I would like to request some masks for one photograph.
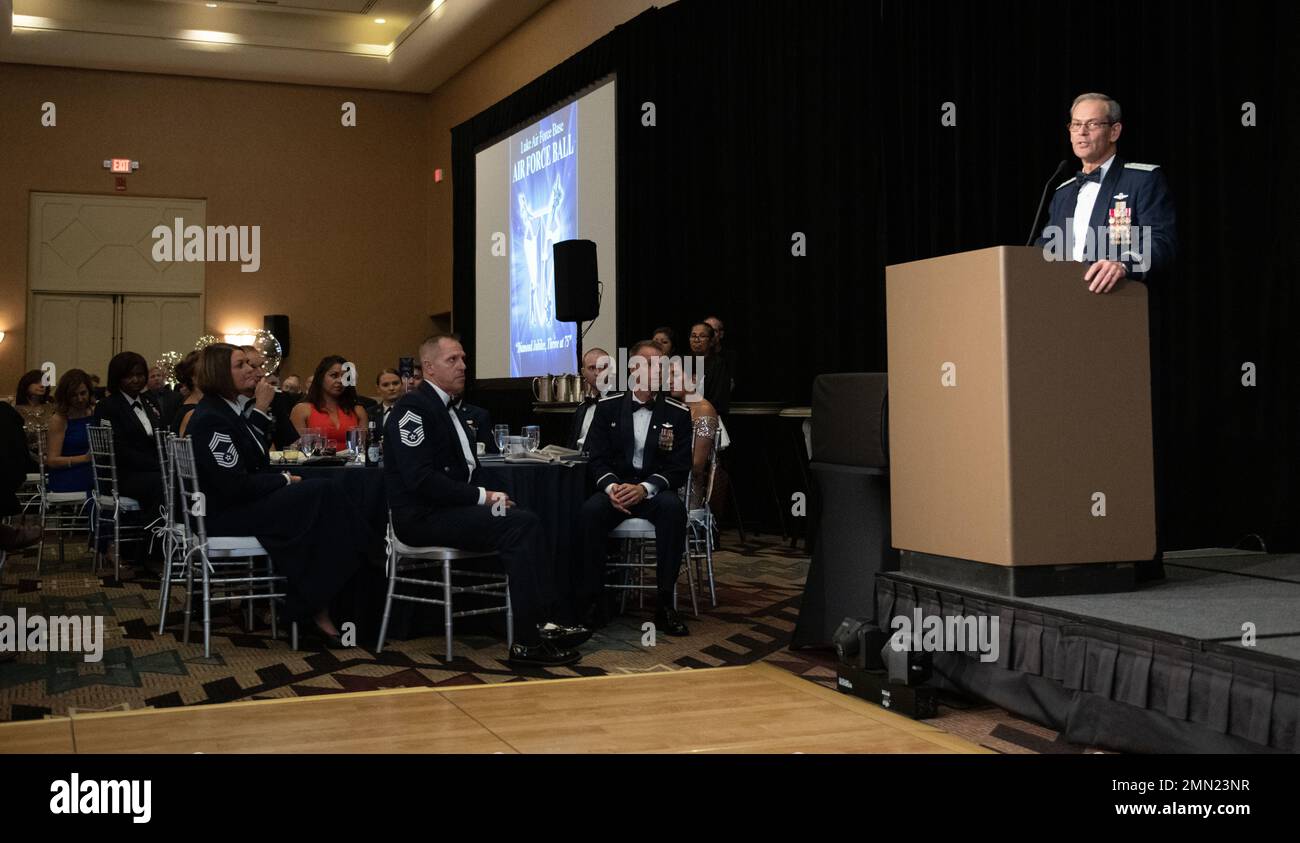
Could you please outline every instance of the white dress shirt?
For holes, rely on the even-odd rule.
[[[1073,237],[1072,260],[1079,262],[1084,261],[1092,213],[1101,188],[1101,183],[1088,181],[1079,190],[1073,217]],[[1113,153],[1100,167],[1101,181],[1105,180],[1107,172],[1115,157]],[[1094,245],[1091,259],[1096,261],[1098,246],[1093,233]]]
[[[634,443],[632,463],[634,468],[638,471],[642,470],[644,463],[644,454],[646,442],[652,421],[653,410],[638,411],[639,407],[644,405],[633,396],[633,419]],[[641,486],[646,489],[647,499],[654,496],[658,490],[654,485],[647,482],[641,482]]]
[[[577,445],[580,450],[584,443],[593,418],[597,402],[595,401],[585,406],[584,410],[585,414],[581,425],[579,437],[577,439]]]
[[[134,412],[148,434],[152,436],[154,432],[150,418],[142,403],[141,397],[138,393],[135,398],[127,398]]]
[[[452,420],[453,426],[457,433],[461,444],[471,480],[477,465],[475,454],[457,412],[449,406],[452,399],[450,395],[431,381],[426,381],[438,395]],[[485,487],[479,487],[479,506],[486,502],[486,491]]]

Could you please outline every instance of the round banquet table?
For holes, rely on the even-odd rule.
[[[587,495],[587,464],[568,465],[557,463],[511,462],[488,459],[475,471],[472,482],[489,490],[506,492],[518,506],[536,512],[542,524],[544,553],[541,563],[550,567],[557,593],[568,594],[571,568],[576,552],[578,514]],[[386,593],[384,537],[386,533],[387,506],[382,469],[356,466],[276,466],[307,479],[325,479],[340,485],[348,498],[357,506],[368,529],[369,558],[372,564],[359,573],[352,589],[337,602],[333,616],[336,623],[352,620],[357,624],[359,645],[373,649]],[[401,639],[441,633],[442,619],[440,608],[399,601],[394,602],[388,637]],[[457,629],[471,630],[489,625],[504,635],[504,616],[493,616],[457,619]],[[472,608],[476,595],[463,595],[458,598],[458,608]]]

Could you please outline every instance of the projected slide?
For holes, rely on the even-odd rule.
[[[573,367],[576,323],[560,323],[555,318],[553,243],[576,237],[578,192],[578,105],[577,101],[510,138],[510,209],[511,213],[510,276],[510,377],[563,372]]]
[[[515,129],[475,151],[474,347],[467,350],[476,363],[476,377],[484,379],[530,378],[539,375],[577,373],[579,348],[617,349],[614,321],[617,312],[615,159],[617,154],[615,124],[616,84],[611,77],[539,113],[546,116],[515,124]],[[580,325],[557,321],[554,286],[553,247],[557,241],[586,239],[596,243],[602,288],[599,316]]]

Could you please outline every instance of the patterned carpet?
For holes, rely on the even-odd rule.
[[[286,640],[271,640],[267,631],[244,632],[235,613],[214,619],[213,656],[205,660],[199,632],[187,644],[180,642],[178,601],[174,600],[168,632],[157,634],[157,581],[118,582],[110,574],[92,575],[89,558],[69,552],[67,562],[57,563],[54,547],[47,547],[41,578],[35,576],[35,554],[8,558],[0,585],[2,613],[13,617],[21,606],[30,615],[104,615],[104,657],[99,663],[85,663],[77,653],[24,653],[0,665],[0,720],[38,719],[49,715],[301,696],[379,689],[527,681],[550,678],[696,669],[765,661],[833,688],[836,668],[829,652],[787,650],[786,645],[795,626],[808,559],[779,541],[753,537],[745,544],[733,533],[724,533],[722,548],[714,555],[719,608],[701,604],[701,618],[686,617],[692,634],[682,639],[659,636],[654,647],[642,646],[642,625],[652,613],[631,608],[582,647],[583,661],[569,668],[521,671],[507,666],[505,642],[494,635],[457,632],[454,660],[444,660],[441,636],[390,641],[381,655],[373,654],[373,640],[344,651],[292,651]],[[1055,733],[988,706],[973,706],[958,702],[961,708],[944,707],[933,725],[1003,752],[1079,752],[1083,749],[1059,742]]]

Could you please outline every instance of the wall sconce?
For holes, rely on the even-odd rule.
[[[240,329],[236,332],[224,334],[224,342],[237,346],[252,345],[256,337],[254,332],[249,329]]]
[[[5,337],[5,333],[4,331],[0,331],[0,343],[2,343]]]

